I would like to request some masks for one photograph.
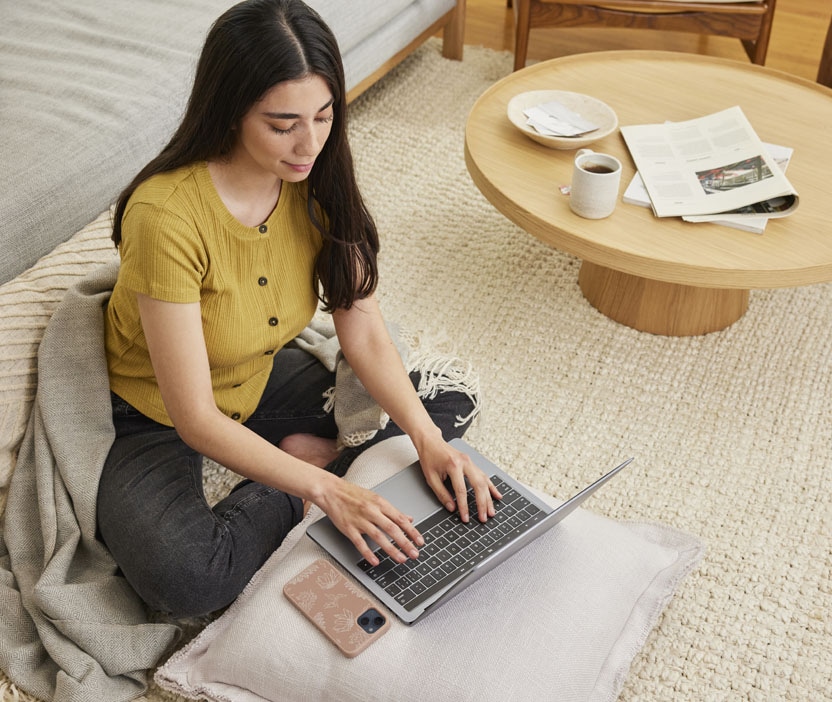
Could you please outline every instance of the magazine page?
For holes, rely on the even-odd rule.
[[[759,213],[760,208],[757,204],[741,212],[728,213],[712,215],[692,216],[682,217],[686,221],[706,221],[762,235],[771,216]],[[651,208],[650,198],[638,170],[623,194],[623,201],[627,203]],[[785,173],[793,153],[793,149],[789,147],[767,143],[763,143],[764,147],[780,169]]]
[[[658,124],[622,126],[621,131],[648,193],[655,214],[660,217],[710,215],[730,212],[768,201],[777,202],[767,216],[785,216],[797,207],[798,197],[785,175],[766,150],[740,108],[736,106],[726,110],[693,120]]]

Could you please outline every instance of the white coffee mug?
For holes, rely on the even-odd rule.
[[[581,149],[577,153],[574,163],[570,195],[570,208],[577,214],[585,218],[598,219],[610,216],[616,207],[620,185],[622,167],[620,161],[613,156],[594,152],[590,149]]]

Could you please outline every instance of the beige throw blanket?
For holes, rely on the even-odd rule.
[[[326,394],[325,410],[333,412],[338,430],[338,448],[358,446],[374,437],[377,431],[386,427],[389,417],[367,392],[358,378],[343,356],[331,317],[320,313],[294,341],[301,348],[317,358],[327,369],[336,373],[335,386]],[[480,413],[480,398],[478,377],[469,364],[454,356],[423,347],[418,335],[403,332],[396,324],[387,323],[387,329],[408,371],[419,371],[420,377],[417,393],[421,399],[433,399],[438,393],[448,391],[462,392],[472,400],[473,406],[470,415],[456,417],[457,427],[462,425]]]
[[[51,319],[38,352],[38,391],[10,485],[4,524],[0,528],[0,666],[19,687],[41,699],[71,702],[118,702],[135,698],[146,689],[146,673],[175,641],[179,630],[172,624],[150,623],[143,604],[123,577],[104,545],[96,539],[96,504],[98,480],[114,436],[103,336],[103,310],[118,274],[118,260],[92,271],[81,283],[69,290]],[[358,445],[384,427],[388,418],[369,396],[342,357],[330,320],[316,318],[297,343],[336,373],[336,386],[322,401],[334,410],[342,445]],[[430,397],[443,390],[461,390],[474,400],[478,412],[478,381],[470,366],[451,356],[421,350],[417,337],[401,339],[396,331],[393,336],[409,370],[421,370],[420,397]]]
[[[146,674],[177,636],[176,626],[148,623],[143,605],[126,581],[117,574],[117,567],[105,547],[96,538],[96,503],[98,479],[114,435],[103,336],[103,310],[118,271],[117,262],[97,269],[69,291],[51,319],[38,352],[38,387],[28,426],[11,481],[0,541],[0,667],[23,689],[41,699],[80,702],[118,702],[135,698],[146,688]]]

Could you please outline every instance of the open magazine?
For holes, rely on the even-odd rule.
[[[659,217],[680,216],[689,221],[726,221],[749,216],[772,218],[786,216],[795,210],[799,201],[798,195],[756,134],[740,108],[733,107],[723,111],[689,121],[647,125],[622,126],[621,131],[639,172],[654,212]]]
[[[706,215],[708,221],[718,224],[753,233],[762,234],[766,228],[769,218],[765,212],[770,206],[777,203],[761,203],[737,211],[716,215]],[[624,202],[647,207],[651,207],[651,201],[640,174],[637,171],[625,191],[622,198]],[[792,148],[763,142],[764,147],[780,169],[785,173],[793,152]],[[682,217],[689,221],[703,221],[697,217]]]

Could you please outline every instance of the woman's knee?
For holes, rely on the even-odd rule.
[[[172,529],[162,526],[149,530],[138,544],[134,542],[129,550],[120,547],[117,559],[126,578],[149,607],[176,617],[204,615],[225,607],[235,599],[257,571],[280,545],[287,534],[303,518],[303,501],[257,483],[247,482],[210,510],[207,506],[201,515],[192,515],[190,523],[180,523],[180,529]]]
[[[206,615],[224,608],[233,602],[248,582],[253,573],[229,572],[218,574],[211,568],[188,558],[177,564],[167,563],[142,572],[138,581],[127,577],[129,581],[143,601],[152,609],[176,618],[181,618]]]

